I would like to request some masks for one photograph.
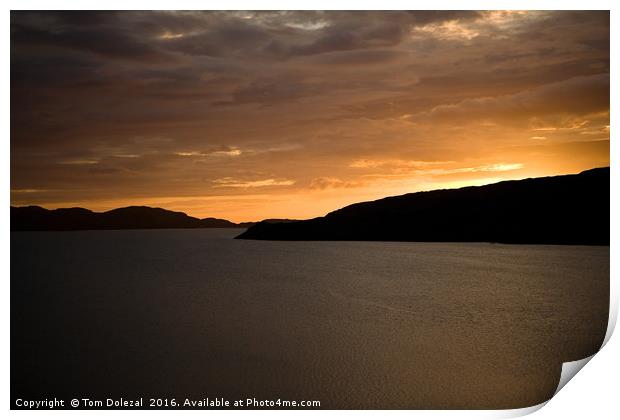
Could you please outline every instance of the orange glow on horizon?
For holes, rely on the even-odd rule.
[[[142,205],[183,212],[191,216],[200,218],[213,217],[229,220],[236,223],[262,220],[271,218],[306,219],[323,216],[332,211],[357,202],[374,200],[386,197],[421,191],[458,188],[469,186],[480,186],[508,180],[516,180],[534,177],[570,174],[597,167],[608,166],[603,157],[595,166],[570,166],[567,172],[531,170],[515,164],[500,164],[490,165],[477,172],[469,168],[457,168],[453,171],[445,170],[438,180],[432,176],[410,179],[397,177],[392,179],[381,179],[376,183],[363,186],[348,187],[338,186],[334,188],[297,190],[287,193],[261,193],[243,191],[237,195],[202,196],[138,197],[113,200],[102,200],[67,202],[33,203],[21,203],[17,205],[37,204],[50,209],[73,207],[82,207],[99,212],[121,207]]]

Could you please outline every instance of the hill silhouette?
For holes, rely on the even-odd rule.
[[[99,213],[83,208],[65,208],[50,210],[38,206],[16,207],[11,206],[11,231],[51,230],[87,230],[110,229],[148,229],[171,228],[230,228],[247,227],[249,224],[237,224],[224,219],[210,218],[201,219],[189,216],[182,212],[178,212],[157,208],[142,206],[133,206],[121,208]]]
[[[490,242],[528,244],[567,244],[608,245],[610,240],[610,171],[608,167],[589,170],[577,174],[501,182],[484,186],[413,193],[350,205],[315,219],[288,223],[257,223],[236,238],[240,239],[279,240],[352,240],[388,241],[455,242]]]

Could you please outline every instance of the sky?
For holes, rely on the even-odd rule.
[[[131,205],[147,205],[182,211],[195,217],[221,217],[237,222],[276,218],[312,218],[349,204],[417,191],[487,184],[504,180],[572,173],[609,164],[609,12],[581,11],[247,12],[47,12],[11,12],[11,204],[87,208],[98,211]]]

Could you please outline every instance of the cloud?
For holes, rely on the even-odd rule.
[[[462,24],[457,20],[451,20],[437,24],[430,24],[423,26],[417,27],[416,31],[420,33],[427,33],[434,37],[441,39],[454,40],[464,39],[465,40],[470,40],[480,35],[480,33],[474,29]]]
[[[328,53],[375,48],[392,47],[401,44],[414,24],[429,24],[433,22],[441,22],[459,17],[467,19],[477,16],[477,12],[429,12],[425,11],[407,12],[386,12],[325,13],[325,19],[320,21],[321,31],[318,37],[309,41],[289,42],[274,38],[266,47],[264,51],[282,57],[310,56]]]
[[[366,182],[356,181],[345,181],[336,177],[319,177],[311,180],[310,185],[310,189],[315,189],[322,190],[330,188],[356,188],[361,187],[366,185]]]
[[[181,151],[173,153],[178,156],[185,157],[224,157],[222,156],[231,157],[237,157],[244,153],[241,149],[234,147],[227,146],[223,146],[218,148],[213,148],[209,150],[205,151]]]
[[[418,161],[414,160],[392,159],[359,159],[350,163],[348,167],[355,168],[364,168],[395,167],[422,168],[455,163],[450,161]]]
[[[334,30],[328,34],[306,45],[296,46],[291,47],[288,52],[291,55],[314,55],[328,52],[352,50],[364,47],[365,45],[364,41],[358,34],[346,31],[338,31]],[[387,40],[388,45],[394,41]]]
[[[163,61],[171,59],[166,54],[155,46],[137,38],[130,33],[116,28],[100,28],[94,29],[82,26],[53,28],[41,28],[29,26],[19,23],[20,14],[12,15],[11,38],[12,43],[22,45],[70,49],[92,53],[108,58],[145,61]]]
[[[500,172],[511,171],[523,168],[525,166],[521,163],[497,163],[495,164],[490,164],[473,167],[450,169],[443,171],[445,173],[456,173],[479,172]]]
[[[160,41],[159,45],[170,52],[180,52],[185,54],[203,56],[224,56],[240,51],[246,52],[263,45],[266,40],[270,39],[269,32],[258,26],[243,20],[232,20],[224,19],[223,23],[215,24],[196,32],[174,32],[166,31],[159,35]]]
[[[396,175],[399,176],[424,175],[445,175],[471,173],[500,172],[512,171],[524,168],[524,163],[495,163],[472,166],[462,166],[462,163],[451,161],[442,162],[442,161],[431,162],[423,161],[410,161],[397,159],[379,160],[371,160],[363,159],[354,161],[349,165],[351,168],[372,170],[371,177],[376,177]]]
[[[249,181],[236,179],[231,177],[226,177],[212,181],[219,187],[246,188],[268,187],[275,186],[290,186],[296,183],[294,180],[282,179],[269,179],[255,180]]]
[[[394,62],[403,56],[406,52],[398,50],[388,49],[373,49],[367,50],[363,50],[336,52],[332,52],[324,54],[312,61],[312,63],[318,63],[324,65],[339,65],[344,66],[375,65],[382,66],[387,63]]]
[[[515,94],[471,99],[467,99],[455,104],[437,106],[430,111],[413,116],[412,120],[448,121],[455,123],[487,121],[497,121],[510,122],[533,118],[542,118],[553,115],[575,116],[606,111],[609,106],[609,74],[600,74],[592,76],[582,76],[524,91]]]

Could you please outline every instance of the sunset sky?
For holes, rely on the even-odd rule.
[[[129,205],[147,205],[182,211],[197,217],[219,217],[238,222],[274,218],[311,218],[355,202],[416,191],[493,183],[501,180],[570,173],[609,165],[609,12],[477,12],[11,12],[11,205],[39,205],[49,208],[81,206],[99,211]]]

